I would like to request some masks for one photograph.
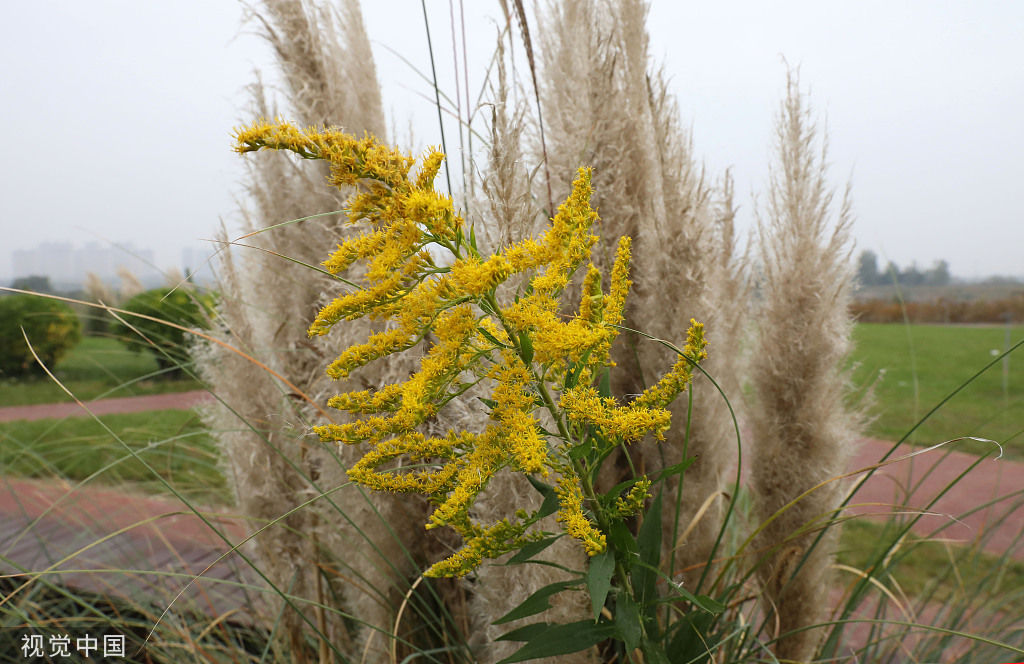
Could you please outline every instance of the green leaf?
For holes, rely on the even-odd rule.
[[[508,348],[508,346],[504,344],[500,341],[493,335],[482,327],[477,328],[485,338],[500,348]]]
[[[538,520],[554,513],[559,509],[559,502],[557,494],[553,491],[545,495],[543,503],[537,513],[536,517]]]
[[[475,224],[471,225],[469,242],[471,247],[478,253],[479,252],[476,241],[475,232]]]
[[[492,410],[497,407],[497,402],[493,400],[481,397],[478,397],[479,400],[490,409]]]
[[[657,477],[652,481],[659,482],[673,475],[682,474],[691,465],[696,461],[697,457],[695,456],[684,460],[676,464],[667,467],[661,470],[657,473]]]
[[[540,658],[568,654],[586,649],[615,636],[616,628],[613,623],[595,623],[589,620],[585,620],[561,625],[552,625],[546,630],[536,635],[515,653],[509,657],[502,660],[497,664],[510,664]]]
[[[637,544],[635,538],[623,521],[620,520],[611,522],[609,529],[609,538],[615,550],[625,554],[634,554],[637,552]],[[625,560],[629,561],[629,556],[627,555]]]
[[[638,481],[644,478],[644,476],[640,476],[632,478],[620,483],[605,493],[603,497],[607,499],[609,505],[614,504],[615,501],[626,488],[631,488]]]
[[[590,558],[586,579],[587,589],[591,599],[594,620],[597,621],[604,606],[611,584],[611,578],[614,571],[615,560],[611,549],[606,549],[605,551]]]
[[[550,623],[542,622],[528,625],[518,628],[500,636],[495,639],[497,641],[510,641],[523,642],[530,641],[539,636],[554,626]]]
[[[642,633],[642,628],[639,607],[627,593],[623,592],[616,596],[615,622],[627,653],[631,653],[639,644]]]
[[[519,336],[521,351],[522,349],[522,358],[525,364],[528,366],[532,364],[534,353],[533,342],[529,335],[528,331],[522,331]]]
[[[524,618],[543,612],[552,607],[548,600],[551,596],[570,588],[574,588],[579,582],[578,578],[576,580],[556,582],[543,587],[532,594],[518,606],[491,624],[497,625]]]
[[[658,491],[650,507],[645,514],[643,523],[637,536],[637,550],[641,564],[636,566],[631,570],[631,579],[636,598],[641,605],[646,605],[656,598],[657,571],[660,562],[662,539],[662,522],[661,518],[662,504],[662,492]],[[654,610],[653,605],[649,608],[652,615]]]
[[[554,488],[550,485],[545,483],[531,475],[527,475],[526,477],[533,487],[546,498],[553,495],[557,498]]]
[[[525,545],[513,556],[504,564],[507,566],[521,564],[529,561],[534,556],[547,548],[563,536],[557,535],[528,543]]]
[[[570,360],[567,366],[564,383],[564,389],[569,389],[575,386],[579,371],[582,363],[578,364]]]
[[[641,641],[641,645],[646,656],[644,660],[645,664],[671,664],[669,659],[665,651],[660,644],[645,637]]]
[[[693,597],[692,602],[709,613],[717,615],[723,613],[727,607],[723,604],[712,598],[706,595],[698,595]]]
[[[576,445],[569,449],[568,453],[571,459],[577,461],[583,458],[588,458],[593,451],[594,447],[592,440],[588,439],[586,442]]]
[[[680,599],[692,603],[698,608],[710,614],[720,614],[726,609],[725,605],[706,595],[694,595],[681,586],[672,584],[675,594],[671,596],[658,598],[656,602],[660,604],[676,604]]]
[[[586,363],[592,353],[592,349],[587,349],[581,359],[579,363],[574,362],[570,362],[564,383],[565,389],[570,389],[576,386],[580,375],[582,371],[586,366]]]
[[[709,634],[714,618],[711,614],[687,612],[683,614],[683,619],[676,623],[677,631],[668,645],[668,652],[672,653],[671,661],[675,664],[703,664],[710,660],[710,654],[717,646],[716,640]]]

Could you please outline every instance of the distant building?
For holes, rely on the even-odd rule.
[[[159,272],[155,266],[153,250],[139,249],[129,245],[118,247],[93,242],[79,248],[68,242],[48,242],[28,250],[16,250],[12,252],[12,278],[24,277],[33,275],[48,276],[55,285],[82,284],[88,272],[94,273],[107,282],[118,280],[117,270],[123,265],[143,281],[151,281],[159,276]]]

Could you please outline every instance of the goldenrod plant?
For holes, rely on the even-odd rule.
[[[433,507],[424,528],[452,527],[462,538],[462,547],[424,572],[427,577],[466,576],[486,561],[511,553],[521,563],[565,534],[578,541],[591,562],[568,580],[543,588],[505,618],[524,618],[548,607],[547,598],[560,592],[587,588],[594,616],[576,623],[553,626],[541,622],[505,636],[526,643],[508,662],[583,651],[611,637],[620,643],[622,657],[639,648],[649,662],[665,656],[661,643],[672,625],[659,623],[657,583],[661,553],[660,492],[647,512],[648,526],[635,536],[624,523],[643,511],[653,485],[683,471],[683,463],[650,477],[638,474],[603,494],[594,488],[603,463],[616,450],[631,444],[657,444],[671,424],[667,406],[688,387],[697,363],[706,356],[703,325],[691,320],[686,343],[669,372],[627,404],[609,393],[610,353],[629,291],[630,238],[620,239],[606,293],[601,272],[590,262],[576,313],[564,320],[559,315],[563,292],[598,240],[590,231],[598,216],[591,207],[590,169],[579,169],[572,191],[545,232],[485,257],[449,198],[432,187],[444,156],[432,149],[412,176],[413,159],[367,135],[360,139],[332,128],[300,130],[291,124],[260,121],[237,133],[237,151],[244,153],[268,147],[331,163],[331,185],[357,190],[348,203],[348,220],[366,229],[340,244],[323,266],[340,277],[357,261],[367,263],[361,279],[320,311],[308,332],[312,337],[326,334],[337,324],[362,318],[384,322],[384,328],[342,352],[326,371],[339,380],[384,357],[422,347],[418,371],[406,381],[335,396],[328,405],[348,413],[350,421],[315,427],[321,441],[368,447],[348,477],[378,492],[425,494]],[[526,474],[545,500],[537,510],[516,509],[499,520],[484,523],[474,518],[473,506],[495,476],[504,471]],[[491,420],[482,431],[449,430],[442,436],[427,436],[419,429],[449,403],[482,381],[490,387],[490,399],[480,399]],[[510,276],[528,273],[528,284],[508,305],[498,304],[496,291]],[[704,610],[721,608],[672,585],[667,599],[695,601]],[[451,261],[440,264],[431,249],[448,251]],[[542,521],[553,515],[561,533]],[[606,598],[614,610],[604,617]]]

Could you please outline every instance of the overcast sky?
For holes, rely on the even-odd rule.
[[[654,0],[649,18],[653,60],[666,68],[686,123],[692,125],[696,152],[714,176],[732,166],[745,227],[752,223],[752,194],[765,188],[773,118],[786,81],[781,56],[797,65],[815,110],[827,117],[833,178],[839,187],[852,178],[858,249],[869,249],[903,266],[947,259],[955,275],[1024,274],[1024,2],[1017,0],[858,2],[760,1],[685,2]],[[7,5],[0,23],[0,123],[4,136],[0,159],[0,278],[10,277],[11,250],[32,248],[43,242],[124,242],[154,250],[160,266],[178,265],[183,246],[203,246],[223,218],[231,229],[242,175],[241,158],[230,152],[230,129],[244,121],[245,88],[256,68],[272,68],[270,52],[242,23],[242,5],[228,0],[94,0],[39,0]],[[411,116],[418,146],[438,142],[435,109],[417,95],[431,90],[384,45],[427,67],[420,2],[379,0],[363,6],[388,111],[400,128],[400,140]],[[476,1],[466,5],[472,91],[479,89],[482,64],[493,49],[498,2]],[[428,0],[442,84],[452,86],[448,3]]]

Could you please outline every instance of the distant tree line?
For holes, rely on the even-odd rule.
[[[52,284],[49,276],[37,275],[31,275],[29,276],[21,277],[14,279],[11,283],[11,288],[45,294],[55,294],[56,292]]]
[[[951,280],[948,261],[943,260],[936,261],[930,269],[920,270],[915,263],[903,270],[891,260],[883,270],[879,269],[878,256],[870,250],[864,250],[858,258],[857,278],[859,286],[889,285],[896,283],[902,286],[917,286],[921,285],[936,286],[944,286],[949,284]]]

